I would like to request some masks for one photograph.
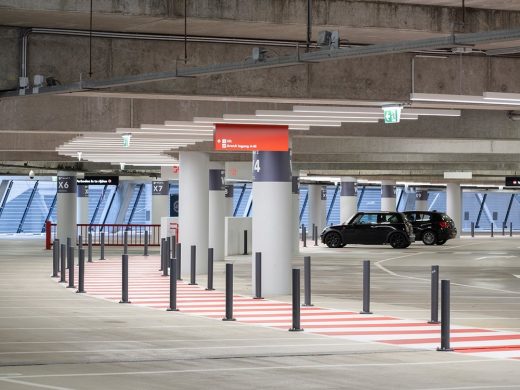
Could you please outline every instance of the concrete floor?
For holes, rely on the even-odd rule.
[[[339,388],[346,389],[520,389],[519,361],[483,358],[460,354],[417,350],[376,343],[350,341],[301,332],[297,333],[237,323],[226,323],[216,320],[128,305],[120,305],[87,296],[79,296],[60,286],[49,277],[51,268],[50,253],[43,250],[41,240],[1,238],[0,246],[0,389],[156,389],[169,388],[199,389],[290,388],[313,389]],[[520,275],[520,239],[498,238],[456,239],[441,247],[416,244],[405,250],[394,250],[388,247],[348,247],[336,250],[320,247],[308,247],[303,253],[311,255],[313,263],[313,303],[330,308],[361,309],[361,260],[372,259],[372,310],[376,313],[419,319],[429,319],[430,268],[433,263],[441,266],[441,277],[452,280],[452,322],[456,324],[520,332],[520,280],[513,275]],[[246,258],[236,257],[235,261],[236,293],[250,294],[250,266]],[[216,265],[216,288],[223,289],[223,263]],[[288,302],[290,297],[277,297]]]

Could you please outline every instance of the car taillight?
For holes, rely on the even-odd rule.
[[[449,228],[449,223],[445,221],[440,221],[439,224],[440,228],[445,229]]]

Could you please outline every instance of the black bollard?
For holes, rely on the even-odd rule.
[[[181,253],[182,255],[181,247],[182,249],[181,243],[177,243],[176,254],[177,263],[176,261],[177,271],[177,280],[182,280],[181,273]]]
[[[439,275],[439,266],[434,264],[431,268],[431,320],[427,323],[434,324],[439,324],[438,317],[438,297]]]
[[[168,260],[169,248],[169,238],[168,238],[164,240],[164,242],[162,254],[162,269],[163,273],[162,276],[169,276],[168,271],[169,271],[168,267],[168,263],[169,259]]]
[[[160,249],[160,267],[159,271],[163,271],[164,267],[164,261],[165,239],[163,238],[161,238]]]
[[[88,234],[88,252],[87,256],[88,258],[88,262],[91,263],[93,262],[92,255],[93,246],[92,239],[92,234],[90,231]]]
[[[165,262],[167,269],[170,265],[169,264],[169,260],[171,257],[171,237],[166,237],[166,245]]]
[[[302,228],[302,233],[303,247],[307,247],[307,235],[306,228],[304,225]]]
[[[105,255],[104,257],[105,251],[105,233],[104,231],[100,233],[100,260],[105,260]]]
[[[302,306],[313,306],[311,303],[311,257],[309,256],[305,256],[304,259],[304,305]]]
[[[67,248],[66,244],[61,244],[60,251],[61,262],[60,273],[60,283],[65,283],[66,281],[66,270],[67,252]]]
[[[436,349],[439,351],[454,351],[450,346],[450,280],[442,280],[441,283],[441,347]]]
[[[173,235],[171,238],[171,258],[176,258],[177,239],[176,235]]]
[[[300,269],[293,269],[292,272],[292,328],[289,329],[289,331],[303,331],[303,328],[301,328],[300,300]]]
[[[513,235],[513,225],[511,221],[510,223],[509,236],[512,237]]]
[[[145,230],[144,235],[144,256],[148,256],[148,252],[149,238],[148,232],[149,231]]]
[[[244,252],[243,250],[243,255],[247,255],[248,253],[248,231],[246,230],[244,230],[243,235],[243,246]]]
[[[170,263],[170,292],[169,307],[166,311],[178,311],[177,306],[177,288],[176,261],[178,261],[174,258],[171,258]]]
[[[475,231],[475,223],[473,222],[471,222],[471,237],[474,237]]]
[[[67,258],[67,263],[66,268],[69,269],[70,265],[69,251],[68,247],[69,248],[72,246],[71,242],[71,238],[69,237],[68,236],[66,241],[67,243],[67,252],[66,250]]]
[[[316,226],[314,226],[314,246],[318,246],[318,227]]]
[[[254,299],[263,299],[262,296],[262,288],[261,290],[262,282],[262,253],[260,252],[256,252],[255,255],[255,294]]]
[[[502,225],[502,236],[506,236],[505,235],[506,222],[503,222]]]
[[[315,230],[316,226],[313,222],[312,227],[312,231],[311,233],[312,237],[312,241],[316,240],[315,239]]]
[[[494,237],[494,225],[492,221],[491,226],[491,237]]]
[[[128,259],[128,254],[123,254],[122,257],[122,298],[120,302],[118,303],[130,303],[129,299],[128,298],[128,274],[129,270]]]
[[[191,254],[190,263],[191,267],[190,272],[190,281],[189,285],[197,285],[196,280],[196,246],[192,244],[191,249]]]
[[[226,264],[226,295],[225,299],[226,303],[226,311],[225,318],[221,319],[224,321],[236,321],[233,317],[233,264]]]
[[[68,248],[68,252],[69,270],[68,284],[67,288],[75,288],[74,281],[74,267],[75,269],[74,260],[74,246],[73,248],[72,246]]]
[[[208,271],[207,282],[207,286],[206,290],[208,291],[212,291],[214,290],[213,285],[213,266],[214,252],[213,248],[208,248]]]
[[[363,310],[359,314],[373,314],[370,310],[370,260],[364,260],[363,263]]]
[[[84,279],[85,259],[85,252],[82,248],[78,250],[78,263],[79,267],[78,276],[78,289],[75,293],[85,293],[84,286]]]
[[[78,238],[77,247],[78,245],[78,250],[83,248],[83,246],[82,235],[79,235]]]
[[[59,240],[55,239],[53,243],[53,266],[52,277],[58,277],[59,263],[59,248],[60,250],[59,244]]]
[[[123,252],[124,254],[128,254],[128,233],[125,229],[123,236],[123,246],[124,244]]]

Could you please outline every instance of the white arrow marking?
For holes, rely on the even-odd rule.
[[[477,258],[476,260],[492,259],[501,258],[512,258],[517,257],[512,255],[510,256],[486,256]]]

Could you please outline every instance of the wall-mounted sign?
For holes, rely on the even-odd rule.
[[[218,151],[289,151],[289,137],[288,126],[276,125],[230,124],[216,124],[216,129],[214,135],[214,149]]]
[[[167,181],[153,181],[152,184],[152,195],[169,195],[169,182]]]
[[[77,191],[76,176],[58,176],[57,185],[57,193],[69,193],[76,194]]]
[[[77,180],[77,184],[80,185],[116,185],[116,187],[119,183],[119,177],[117,176],[86,176],[83,178],[78,178]]]
[[[510,187],[520,186],[520,177],[506,177],[505,182],[505,186]]]
[[[170,217],[178,217],[179,215],[179,194],[171,194],[170,197]]]

